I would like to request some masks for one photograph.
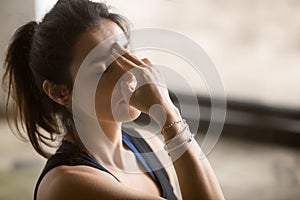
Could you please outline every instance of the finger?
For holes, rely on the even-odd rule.
[[[121,81],[121,93],[125,101],[129,104],[130,98],[131,97],[133,92],[134,92],[135,88],[131,88],[133,87],[129,85],[131,84],[127,84],[129,83],[125,81]]]
[[[113,52],[113,56],[115,57],[115,62],[119,63],[122,67],[128,71],[135,68],[139,68],[138,64],[137,66],[136,64],[115,52]]]
[[[113,45],[113,49],[114,49],[127,59],[131,61],[137,65],[141,67],[145,65],[147,64],[145,63],[141,60],[137,58],[137,57],[133,55],[121,46],[116,42]]]
[[[151,65],[151,62],[146,58],[145,58],[141,59],[141,60],[148,65]]]
[[[112,60],[114,61],[111,62],[111,65],[115,67],[124,68],[117,60],[116,58]]]

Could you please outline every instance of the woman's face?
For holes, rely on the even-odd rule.
[[[75,81],[76,75],[82,63],[89,54],[96,46],[105,41],[104,47],[102,47],[103,51],[99,52],[99,57],[101,61],[96,66],[88,66],[96,69],[91,78],[95,78],[95,76],[101,76],[101,77],[98,83],[95,95],[95,108],[98,120],[101,121],[113,121],[122,122],[131,121],[137,118],[141,112],[135,108],[127,104],[122,97],[120,81],[122,79],[129,73],[119,65],[115,65],[111,64],[107,66],[105,58],[112,55],[103,55],[110,51],[115,40],[106,40],[114,36],[124,35],[122,29],[115,23],[109,20],[106,20],[101,22],[98,27],[90,31],[83,33],[78,39],[76,43],[75,48],[73,63],[71,67],[72,80]],[[127,46],[127,40],[125,39],[119,41],[123,46]]]

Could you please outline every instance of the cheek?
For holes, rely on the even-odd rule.
[[[111,69],[102,75],[97,87],[95,99],[95,103],[97,114],[99,118],[112,118],[112,108],[116,107],[121,102],[119,101],[123,99],[122,98],[120,87],[118,84],[119,79],[122,77],[123,73],[115,69],[115,70]]]
[[[122,75],[123,74],[117,73],[119,72],[115,69],[112,69],[111,65],[108,70],[101,75],[98,76],[102,76],[101,77],[98,83],[96,95],[99,100],[104,100],[106,101],[111,99],[112,93],[119,79]]]
[[[98,117],[102,118],[106,116],[111,113],[111,103],[113,87],[114,85],[106,78],[101,78],[101,79],[98,84],[95,97],[95,107]]]
[[[96,111],[98,119],[105,120],[123,122],[131,121],[137,118],[141,113],[140,111],[133,107],[128,105],[124,100],[121,92],[121,88],[119,84],[119,79],[123,76],[115,74],[114,75],[106,73],[101,79],[98,84],[95,101],[96,103]]]

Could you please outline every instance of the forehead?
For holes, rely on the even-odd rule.
[[[122,29],[115,23],[109,20],[103,20],[98,26],[89,31],[82,33],[77,40],[75,46],[73,57],[73,62],[71,69],[72,73],[76,71],[76,70],[88,55],[96,46],[105,41],[105,46],[101,47],[104,48],[109,48],[114,42],[117,38],[121,38],[122,37],[124,41],[124,33]],[[112,40],[108,42],[107,43],[107,39],[109,39],[114,36],[118,36]]]

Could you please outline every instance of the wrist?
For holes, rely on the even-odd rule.
[[[174,137],[179,131],[182,126],[183,122],[184,123],[179,111],[177,107],[173,106],[172,108],[167,109],[166,115],[166,119],[164,121],[161,126],[161,130],[164,137],[165,141],[169,140],[169,139]]]
[[[175,121],[181,120],[181,116],[179,111],[178,108],[173,105],[174,106],[167,107],[157,104],[153,106],[152,106],[149,112],[149,115],[154,119],[161,129],[165,126]]]
[[[168,125],[173,122],[182,120],[182,118],[179,111],[177,107],[173,106],[175,107],[173,107],[169,109],[167,109],[165,122],[164,123],[162,127],[164,127]]]
[[[177,120],[179,121],[174,121],[169,124],[168,124],[162,128],[161,133],[163,136],[164,137],[164,141],[167,141],[176,136],[180,130],[182,126],[185,122],[182,120]]]

